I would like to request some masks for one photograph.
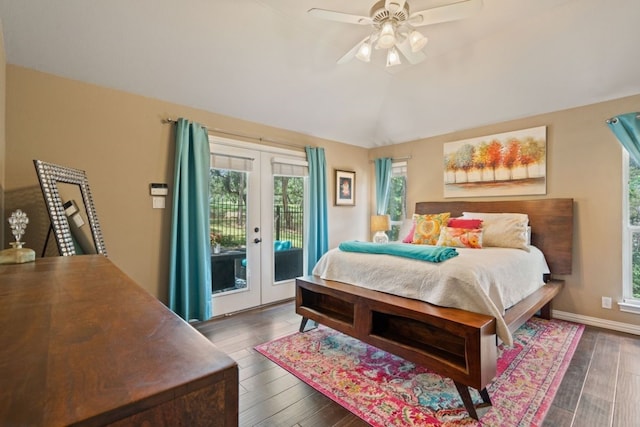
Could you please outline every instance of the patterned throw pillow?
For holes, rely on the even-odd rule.
[[[482,229],[455,228],[453,227],[443,227],[440,234],[437,244],[437,246],[476,248],[482,248]]]
[[[415,227],[413,239],[413,244],[419,244],[436,245],[440,235],[441,228],[446,226],[451,214],[448,212],[444,213],[422,215],[414,214],[413,219],[415,223]]]
[[[458,228],[477,229],[482,228],[482,219],[477,219],[455,218],[450,218],[447,225],[449,227]]]
[[[404,243],[413,243],[413,238],[415,231],[415,223],[414,221],[408,233],[402,241]]]

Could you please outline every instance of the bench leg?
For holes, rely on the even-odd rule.
[[[543,306],[540,310],[540,317],[543,319],[550,320],[551,318],[551,312],[552,310],[551,305],[551,301],[548,302],[548,303]]]
[[[301,321],[300,327],[299,330],[300,333],[306,332],[306,331],[317,328],[317,322],[311,320],[312,325],[307,329],[305,330],[307,323],[310,319],[303,317]]]
[[[484,388],[480,391],[480,395],[484,403],[477,407],[474,405],[470,395],[468,387],[458,382],[454,382],[459,394],[470,417],[476,420],[480,420],[479,419],[476,409],[479,408],[484,408],[492,405],[488,392],[486,388]]]

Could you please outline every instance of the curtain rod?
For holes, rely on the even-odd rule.
[[[392,160],[392,162],[405,161],[409,160],[413,157],[410,155],[406,156],[400,157],[394,157],[390,160]],[[375,161],[375,159],[371,159],[370,161],[369,159],[369,163],[374,163]]]
[[[614,124],[618,122],[618,118],[617,117],[613,117],[606,120],[606,123],[609,124],[613,123]],[[636,117],[637,120],[640,120],[640,114],[637,114]]]
[[[236,131],[228,131],[223,129],[217,128],[211,128],[206,125],[203,126],[211,133],[215,133],[239,137],[256,140],[262,142],[267,142],[301,150],[305,151],[305,147],[298,145],[285,141],[275,139],[252,135]],[[163,124],[176,124],[178,120],[170,118],[166,118],[161,120]],[[317,147],[311,146],[313,148]]]

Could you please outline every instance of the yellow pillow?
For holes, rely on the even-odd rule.
[[[414,214],[413,218],[415,225],[413,240],[413,244],[419,244],[436,245],[440,235],[441,228],[446,227],[451,214],[447,212],[445,213],[421,215]]]

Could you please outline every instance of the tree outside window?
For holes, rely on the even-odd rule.
[[[631,251],[631,295],[625,295],[626,297],[631,296],[631,298],[640,300],[640,167],[633,160],[629,159],[628,164],[628,201],[628,218],[627,231],[629,234],[630,247],[625,249]]]
[[[391,229],[387,233],[390,241],[396,241],[400,238],[399,233],[406,215],[406,180],[407,162],[394,162],[392,165],[392,175],[390,183],[389,199],[386,213],[390,215]]]

